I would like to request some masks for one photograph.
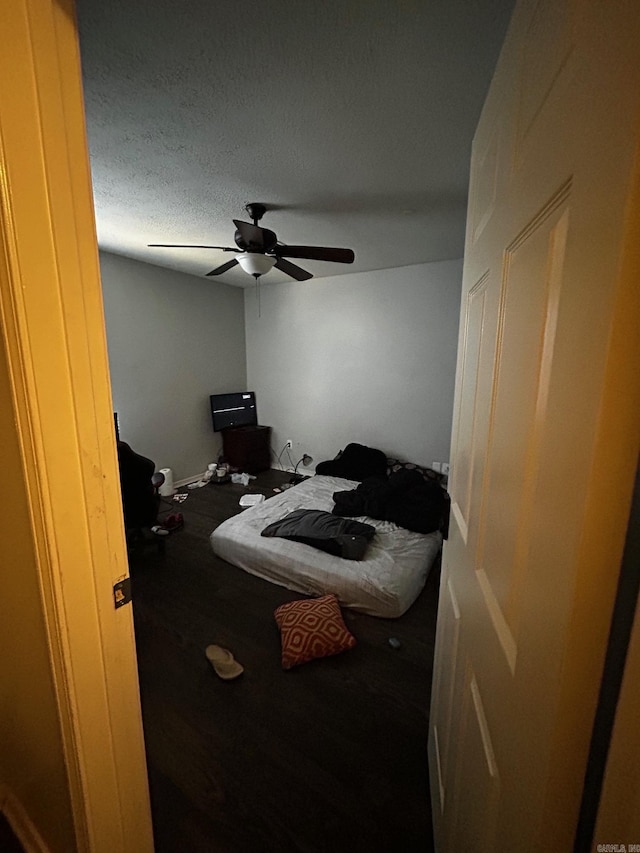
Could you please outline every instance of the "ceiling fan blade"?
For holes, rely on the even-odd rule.
[[[297,246],[279,245],[275,247],[274,252],[278,257],[290,257],[294,258],[336,262],[341,263],[353,263],[355,257],[354,252],[350,249],[328,247],[306,246]]]
[[[278,269],[295,279],[299,281],[307,280],[313,277],[312,274],[282,258],[278,257],[278,258],[274,266]]]
[[[232,259],[232,260],[218,267],[206,274],[206,276],[216,276],[221,274],[229,270],[235,266],[238,265],[238,261],[236,259]]]
[[[244,251],[269,252],[276,246],[277,240],[277,235],[271,230],[255,225],[234,219],[233,221],[240,236],[236,235],[236,244]]]
[[[215,249],[221,250],[227,252],[236,252],[238,248],[216,246],[204,245],[182,244],[146,244],[150,247],[160,247],[183,248],[192,248]]]

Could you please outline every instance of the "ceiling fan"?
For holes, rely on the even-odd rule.
[[[221,275],[239,264],[244,271],[258,279],[274,267],[297,280],[302,281],[312,278],[312,274],[285,259],[290,258],[316,260],[343,263],[354,263],[354,252],[350,249],[313,246],[292,246],[281,243],[274,232],[258,225],[267,209],[266,205],[259,203],[248,203],[244,208],[253,221],[253,224],[233,219],[236,230],[234,237],[237,248],[230,247],[181,244],[147,244],[151,247],[184,248],[209,248],[236,253],[236,258],[208,272],[207,276]]]

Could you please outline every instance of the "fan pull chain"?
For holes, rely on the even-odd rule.
[[[261,315],[260,286],[260,276],[256,276],[256,294],[258,310],[258,316],[260,319]]]

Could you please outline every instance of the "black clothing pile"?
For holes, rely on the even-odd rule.
[[[386,455],[380,450],[355,443],[349,443],[342,452],[341,450],[335,459],[321,462],[316,465],[316,474],[340,477],[353,480],[362,481],[370,477],[386,477],[387,469],[387,462]]]
[[[356,489],[336,492],[332,495],[335,503],[332,513],[341,516],[367,516],[396,523],[400,526],[412,531],[427,534],[441,529],[445,537],[448,520],[449,499],[445,491],[436,481],[426,480],[417,470],[401,470],[386,477],[370,477],[362,481]]]

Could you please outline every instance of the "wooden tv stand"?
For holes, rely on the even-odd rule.
[[[271,427],[258,425],[237,427],[222,430],[223,456],[226,462],[231,466],[249,474],[256,474],[271,467],[270,441]]]

